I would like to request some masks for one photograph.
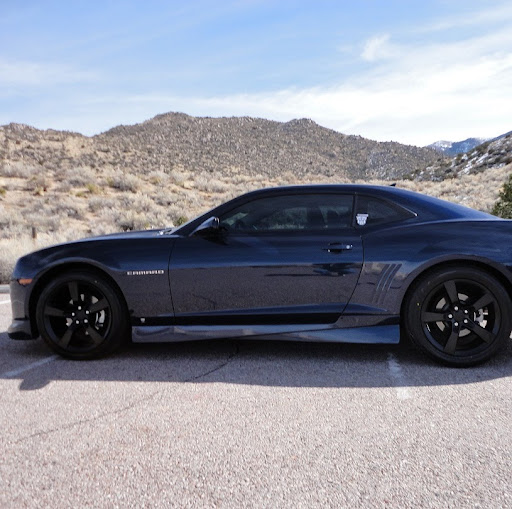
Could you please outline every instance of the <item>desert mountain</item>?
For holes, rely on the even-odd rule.
[[[457,142],[446,141],[444,140],[437,141],[427,146],[427,148],[431,148],[442,153],[446,156],[452,156],[452,157],[469,152],[473,149],[487,142],[493,142],[512,134],[512,130],[508,132],[492,138],[477,138],[473,137]]]
[[[512,131],[503,135],[483,143],[471,149],[463,154],[459,154],[451,159],[440,160],[421,171],[413,173],[413,178],[419,180],[428,180],[437,181],[460,176],[466,174],[475,174],[490,169],[498,169],[504,167],[512,162]]]
[[[427,146],[429,148],[431,148],[440,152],[447,156],[455,156],[459,154],[467,152],[479,145],[487,141],[487,138],[469,138],[462,141],[457,142],[453,142],[444,140],[437,141]]]
[[[15,124],[0,127],[0,166],[15,164],[33,165],[43,170],[81,168],[115,169],[136,175],[157,171],[169,172],[176,168],[196,173],[209,173],[215,176],[227,170],[235,170],[246,175],[263,175],[273,178],[289,171],[302,178],[313,173],[344,178],[375,178],[394,179],[432,164],[441,156],[432,149],[404,145],[394,142],[376,142],[357,136],[345,135],[320,126],[311,120],[301,119],[283,123],[256,118],[242,117],[222,118],[194,117],[179,113],[166,113],[136,125],[116,127],[100,135],[89,137],[70,132],[50,130],[43,131],[27,126]]]

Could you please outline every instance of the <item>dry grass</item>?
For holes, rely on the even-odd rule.
[[[0,176],[3,177],[14,178],[12,177],[23,178],[28,178],[37,173],[38,170],[34,167],[29,166],[22,163],[23,162],[13,162],[0,166]]]
[[[425,182],[405,181],[399,183],[400,187],[427,194],[490,213],[498,197],[499,193],[504,183],[512,171],[512,164],[504,167],[496,169],[492,169],[476,174],[470,174],[462,175],[458,178],[450,179],[440,182]]]
[[[72,240],[74,236],[72,232],[65,233],[40,234],[37,239],[33,239],[24,233],[20,235],[7,239],[6,238],[0,239],[0,282],[4,283],[8,282],[15,263],[18,258],[30,252],[52,245]]]
[[[204,172],[196,174],[181,167],[174,167],[168,171],[162,169],[134,176],[115,168],[101,172],[83,168],[64,171],[60,169],[42,174],[18,164],[3,168],[0,178],[0,244],[0,281],[6,281],[16,259],[27,252],[47,245],[87,236],[126,230],[175,226],[239,194],[264,187],[313,183],[348,183],[337,176],[311,175],[307,178],[297,178],[292,172],[286,172],[275,178],[264,176],[249,176],[239,167],[226,168],[221,175]],[[500,189],[512,170],[512,165],[498,169],[492,169],[476,174],[465,175],[441,182],[397,181],[397,186],[427,194],[489,212],[497,199]],[[361,180],[355,182],[388,185],[389,181]],[[31,237],[32,226],[36,228],[39,238],[34,242]]]

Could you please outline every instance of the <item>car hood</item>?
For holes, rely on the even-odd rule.
[[[65,246],[71,246],[77,244],[86,244],[101,241],[131,240],[155,238],[163,236],[167,238],[174,237],[173,233],[176,229],[166,228],[168,229],[159,229],[135,231],[129,231],[86,237],[51,246],[42,249],[42,250]]]
[[[59,263],[64,259],[88,262],[99,266],[104,265],[115,267],[120,251],[125,251],[132,246],[140,245],[141,241],[152,243],[155,249],[161,248],[167,253],[169,248],[168,242],[173,242],[177,236],[172,235],[172,229],[162,229],[116,233],[93,237],[89,237],[51,246],[29,253],[18,260],[14,270],[13,279],[22,274],[24,278],[33,275],[46,268]]]
[[[70,241],[73,242],[82,242],[102,240],[121,239],[151,238],[156,237],[162,235],[172,235],[176,228],[173,229],[168,228],[164,229],[158,229],[135,231],[130,231],[107,234],[83,238],[76,241]]]

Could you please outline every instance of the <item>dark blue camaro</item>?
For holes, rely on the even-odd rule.
[[[13,320],[8,333],[13,340],[42,337],[53,350],[69,358],[94,358],[112,352],[125,341],[170,341],[213,338],[263,338],[360,343],[398,343],[401,331],[410,336],[415,345],[441,362],[464,367],[487,360],[507,343],[512,327],[512,222],[420,194],[391,187],[344,185],[324,185],[275,188],[251,192],[228,202],[174,230],[134,232],[91,238],[43,249],[18,260],[11,281]]]

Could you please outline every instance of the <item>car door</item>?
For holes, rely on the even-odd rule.
[[[352,225],[354,197],[349,194],[323,193],[319,194],[278,194],[254,199],[225,212],[220,218],[220,228],[207,236],[196,234],[177,239],[170,260],[170,283],[176,323],[187,324],[219,324],[332,323],[341,315],[355,288],[363,262],[363,250],[360,236]]]

